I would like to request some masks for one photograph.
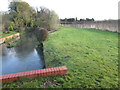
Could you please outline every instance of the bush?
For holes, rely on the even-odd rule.
[[[42,42],[46,40],[48,36],[48,31],[46,29],[40,28],[36,28],[34,32],[36,37],[38,41],[38,42]]]

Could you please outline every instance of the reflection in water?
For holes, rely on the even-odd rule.
[[[2,48],[1,52],[2,50],[2,55],[0,55],[1,58],[2,56],[2,74],[7,74],[21,72],[34,70],[41,69],[45,67],[43,52],[41,51],[43,51],[42,48],[37,47],[36,49],[35,41],[34,43],[35,39],[33,37],[28,39],[28,37],[26,36],[22,36],[22,38],[18,46],[11,48],[5,48],[7,47],[3,44],[4,45],[0,45],[1,50]]]
[[[43,65],[44,65],[43,68],[46,68],[46,66],[45,66],[44,53],[43,53],[43,44],[41,43],[41,47],[38,46],[36,49],[39,54],[39,56],[43,60]],[[41,48],[42,47],[42,48]]]

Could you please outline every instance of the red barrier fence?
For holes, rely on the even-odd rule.
[[[62,75],[66,74],[68,70],[66,66],[61,66],[63,67],[58,67],[43,69],[30,71],[15,73],[3,75],[0,75],[0,82],[4,83],[5,82],[13,81],[19,79],[19,77],[23,77],[34,78],[39,76],[43,76],[54,75]]]

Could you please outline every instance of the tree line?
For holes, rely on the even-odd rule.
[[[31,7],[28,3],[21,0],[12,0],[9,4],[9,11],[8,9],[7,13],[2,13],[2,29],[3,33],[9,33],[9,31],[21,31],[26,29],[27,28],[36,28],[40,27],[45,29],[48,30],[48,31],[57,29],[60,22],[59,19],[58,15],[52,10],[49,10],[49,9],[45,7],[35,8]]]
[[[77,17],[75,18],[70,18],[60,19],[61,24],[70,23],[85,22],[94,21],[95,21],[94,18],[90,19],[89,18],[83,19],[77,19]]]

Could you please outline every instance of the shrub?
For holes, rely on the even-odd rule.
[[[46,29],[40,28],[36,28],[34,32],[35,35],[38,41],[38,42],[42,42],[46,40],[48,36],[48,31]]]

